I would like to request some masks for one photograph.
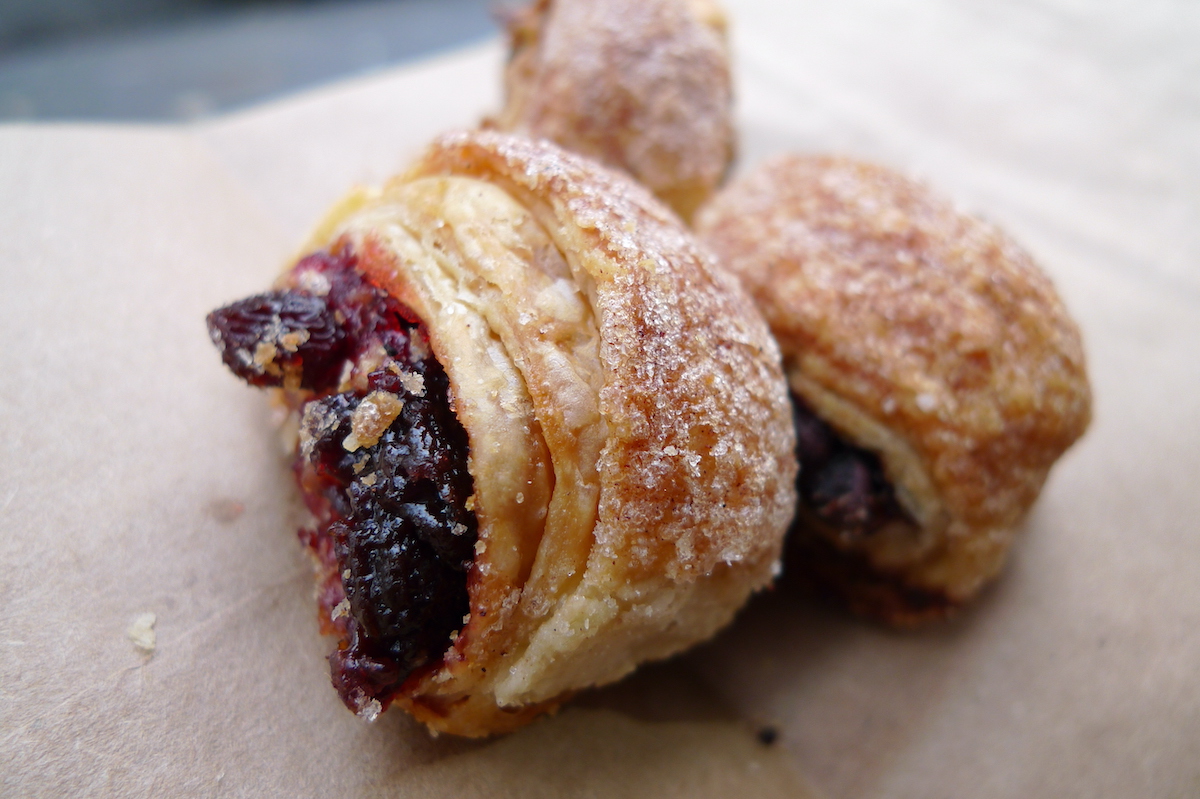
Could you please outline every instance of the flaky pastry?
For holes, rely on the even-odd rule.
[[[734,151],[731,77],[723,11],[713,0],[539,0],[513,15],[508,24],[512,52],[505,73],[505,107],[491,122],[499,128],[545,138],[630,173],[687,220],[722,180]]]
[[[999,571],[1018,525],[1038,495],[1053,463],[1084,431],[1090,418],[1090,396],[1080,335],[1048,279],[1025,251],[994,227],[959,212],[921,185],[880,167],[843,158],[787,156],[770,161],[728,187],[697,217],[697,231],[754,296],[779,342],[796,405],[800,508],[788,564],[863,611],[901,624],[941,615],[968,600]]]
[[[631,180],[549,144],[493,131],[443,136],[407,173],[379,190],[354,192],[322,223],[275,291],[214,312],[209,327],[228,364],[253,383],[275,385],[297,423],[297,473],[317,526],[304,535],[317,561],[323,625],[341,639],[331,661],[341,697],[358,713],[371,718],[394,700],[435,730],[475,737],[513,729],[583,688],[617,680],[643,661],[666,657],[715,633],[774,574],[794,504],[794,439],[779,352],[751,301],[667,210]]]

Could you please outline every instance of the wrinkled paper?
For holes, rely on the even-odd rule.
[[[890,632],[813,605],[784,585],[756,599],[715,642],[578,699],[558,715],[494,742],[432,737],[398,710],[368,726],[343,709],[328,680],[328,641],[317,634],[310,566],[295,536],[301,513],[265,398],[225,374],[202,323],[207,310],[266,287],[325,208],[354,183],[377,183],[401,168],[438,131],[471,125],[496,105],[503,52],[496,42],[188,126],[8,125],[0,128],[0,793],[7,795],[802,796],[808,788],[830,797],[1183,797],[1200,795],[1200,407],[1200,76],[1200,12],[1166,3],[1085,10],[1068,3],[900,6],[877,0],[790,7],[748,0],[730,3],[738,81],[741,169],[782,150],[857,154],[924,177],[963,206],[1004,226],[1041,260],[1083,329],[1096,400],[1094,426],[1055,469],[1001,580],[959,619],[912,633]]]

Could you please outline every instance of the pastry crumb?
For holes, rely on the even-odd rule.
[[[405,390],[417,397],[424,397],[426,392],[424,376],[418,373],[402,371],[399,374],[400,381]]]
[[[404,400],[392,393],[376,390],[366,396],[354,411],[351,417],[351,434],[344,439],[343,446],[348,452],[354,452],[361,448],[374,446],[382,435],[399,415],[404,406]]]
[[[156,648],[156,635],[154,628],[156,621],[156,614],[148,612],[137,616],[127,629],[127,635],[136,648],[145,654],[153,654]]]
[[[360,718],[369,723],[376,721],[382,711],[382,705],[377,699],[370,699],[360,705],[357,714]]]
[[[278,344],[287,353],[296,353],[309,339],[311,335],[309,331],[305,329],[301,329],[283,334],[279,337]]]
[[[305,406],[299,429],[299,445],[302,456],[306,458],[312,457],[313,449],[315,442],[330,431],[336,428],[338,421],[337,416],[321,403],[309,403]]]
[[[328,278],[322,273],[316,270],[311,269],[302,271],[298,277],[298,285],[300,289],[316,296],[327,296],[331,288],[331,284]]]
[[[262,341],[258,343],[251,362],[261,370],[265,370],[274,363],[275,358],[278,353],[278,349],[274,343],[270,341]]]

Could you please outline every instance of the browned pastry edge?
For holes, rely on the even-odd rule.
[[[877,576],[904,589],[946,594],[953,604],[965,601],[1000,569],[1013,534],[1041,489],[1051,465],[1084,431],[1090,418],[1090,394],[1079,333],[1049,281],[1026,252],[996,228],[961,213],[920,184],[881,167],[839,157],[782,156],[769,161],[723,190],[697,217],[696,230],[754,296],[781,346],[792,390],[852,444],[880,452],[889,479],[923,534],[906,547],[869,543],[842,551],[870,563]],[[878,592],[856,569],[829,570],[832,582]],[[887,616],[894,602],[850,598]]]
[[[505,108],[484,124],[549,140],[630,173],[687,220],[722,180],[734,153],[731,79],[723,13],[713,0],[606,0],[597,3],[574,0],[539,0],[511,14],[508,24],[511,52],[505,75]]]

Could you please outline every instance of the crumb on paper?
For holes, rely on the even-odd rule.
[[[136,617],[127,630],[127,635],[136,648],[146,654],[153,654],[156,647],[156,635],[154,628],[157,616],[153,613],[142,613]]]

